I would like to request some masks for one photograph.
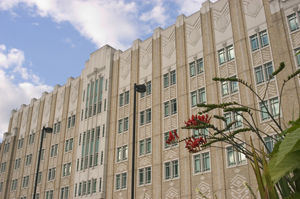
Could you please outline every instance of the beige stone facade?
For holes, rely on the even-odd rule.
[[[0,198],[32,198],[38,151],[40,144],[41,129],[45,126],[53,127],[54,132],[44,138],[37,192],[40,199],[69,198],[131,198],[133,107],[134,84],[146,84],[147,90],[143,95],[137,94],[135,169],[135,198],[202,198],[195,191],[197,187],[207,198],[214,198],[214,193],[220,198],[253,198],[243,183],[247,182],[256,191],[256,185],[251,165],[229,145],[218,143],[212,147],[195,154],[188,153],[183,144],[169,146],[165,144],[166,133],[176,129],[181,138],[192,135],[194,131],[181,129],[186,119],[202,110],[195,103],[224,103],[234,101],[260,109],[259,99],[242,85],[212,81],[212,77],[238,77],[248,82],[261,97],[265,96],[266,102],[275,115],[278,110],[276,108],[281,100],[284,123],[299,115],[299,80],[295,79],[287,83],[281,99],[279,99],[279,90],[286,77],[300,68],[300,57],[294,56],[300,48],[299,10],[300,0],[281,1],[277,0],[220,0],[214,3],[205,1],[199,11],[188,17],[182,15],[178,16],[175,24],[165,29],[158,28],[154,30],[153,36],[143,41],[136,39],[131,48],[123,52],[107,45],[92,53],[79,78],[70,77],[64,86],[56,85],[52,93],[44,92],[40,99],[32,99],[30,105],[22,105],[19,111],[12,110],[8,130],[4,135],[0,156]],[[270,119],[258,114],[254,118],[260,129],[270,135],[274,134]],[[283,73],[270,80],[267,86],[268,74],[277,69],[281,61],[287,65]],[[249,144],[251,135],[258,147],[263,147],[252,133],[241,133],[237,137]],[[234,120],[234,113],[229,115],[215,110],[211,114],[218,114]],[[226,125],[213,119],[212,124],[222,127]],[[264,92],[268,85],[268,92]]]

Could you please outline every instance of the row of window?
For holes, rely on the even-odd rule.
[[[77,188],[77,184],[75,184],[75,190],[74,197],[76,197],[78,192],[78,196],[82,196],[90,194],[96,193],[97,187],[97,179],[91,179],[93,180],[84,181],[79,183],[78,190]],[[99,192],[102,192],[102,178],[100,178],[99,181],[99,186],[98,188]]]

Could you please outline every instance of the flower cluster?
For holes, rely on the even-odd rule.
[[[170,133],[169,131],[169,137],[167,141],[166,142],[167,144],[171,144],[176,142],[176,137],[178,141],[179,137],[177,134],[176,130],[174,130],[172,134],[172,130]]]
[[[187,150],[191,153],[195,153],[200,151],[201,149],[201,145],[206,144],[207,142],[206,137],[203,138],[203,137],[196,138],[193,136],[187,140],[185,140],[186,144],[185,148],[187,148]]]
[[[203,123],[201,122],[210,123],[211,116],[210,118],[208,115],[209,114],[204,115],[200,115],[202,116],[195,114],[197,115],[192,115],[191,119],[190,119],[186,122],[185,120],[186,127],[198,126],[202,124]]]

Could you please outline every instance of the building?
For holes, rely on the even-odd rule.
[[[153,36],[143,41],[135,40],[131,48],[123,52],[107,45],[92,53],[79,78],[70,77],[64,86],[57,85],[51,93],[44,92],[40,99],[33,99],[29,105],[22,105],[19,111],[12,110],[8,130],[4,135],[0,156],[1,163],[0,176],[0,198],[15,198],[28,199],[32,197],[37,158],[40,142],[40,132],[43,126],[53,127],[53,134],[47,134],[43,140],[42,158],[38,180],[37,192],[40,199],[65,198],[129,198],[131,194],[131,164],[133,117],[133,83],[146,85],[146,92],[137,96],[135,176],[135,190],[136,198],[201,198],[195,192],[196,187],[209,198],[213,198],[214,193],[220,198],[253,198],[242,183],[247,182],[255,189],[255,179],[250,165],[244,157],[227,144],[220,144],[195,154],[189,154],[182,144],[169,146],[165,142],[168,132],[177,128],[180,137],[187,137],[196,132],[181,129],[183,121],[199,111],[196,103],[221,103],[235,101],[261,109],[258,98],[242,86],[225,82],[221,83],[212,81],[212,77],[237,77],[246,80],[262,96],[270,74],[284,61],[286,65],[285,72],[271,79],[265,99],[273,114],[277,116],[279,101],[282,100],[282,109],[285,121],[291,120],[293,114],[298,115],[299,105],[299,80],[295,79],[287,84],[280,100],[278,92],[284,79],[300,67],[300,56],[293,56],[300,48],[299,9],[300,0],[281,1],[277,0],[220,0],[214,3],[206,0],[199,11],[188,17],[179,15],[175,24],[165,29],[158,28],[154,30]],[[275,134],[266,115],[255,115],[255,120],[260,124],[259,128],[270,135]],[[250,139],[249,133],[239,134],[241,139],[248,143]],[[273,143],[265,136],[265,140],[271,150]],[[234,114],[224,114],[229,120],[236,118]],[[240,121],[234,128],[238,128],[243,125]],[[224,124],[212,121],[216,125],[223,126]],[[212,114],[223,114],[216,111]]]

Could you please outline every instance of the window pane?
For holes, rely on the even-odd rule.
[[[261,32],[260,31],[260,35],[261,47],[267,46],[269,44],[268,39],[267,33],[266,30]]]
[[[164,105],[164,109],[165,117],[169,116],[169,102],[165,102]]]
[[[147,138],[149,139],[146,139],[146,154],[151,153],[151,138]]]
[[[293,14],[288,16],[288,19],[291,31],[293,31],[299,28],[298,24],[298,20],[296,14],[295,13]]]
[[[196,91],[195,91],[191,93],[191,101],[192,107],[196,106],[197,104],[197,95]]]
[[[173,171],[173,178],[174,178],[178,177],[179,173],[178,168],[178,160],[174,160],[176,161],[172,161],[173,169],[172,167]]]
[[[203,171],[207,171],[210,170],[210,157],[208,152],[203,154],[202,153],[203,159]]]
[[[257,50],[259,48],[257,34],[254,35],[250,37],[252,50],[253,51]]]
[[[144,183],[144,169],[139,169],[139,185],[145,184]]]
[[[123,160],[127,160],[128,156],[128,146],[126,145],[127,146],[123,146]]]
[[[225,96],[229,94],[228,83],[227,81],[223,81],[222,84],[222,95]]]
[[[204,68],[203,70],[203,59],[198,59],[197,62],[197,70],[198,74],[203,72]]]
[[[171,175],[170,177],[170,162],[166,162],[168,163],[165,163],[165,179],[170,179]]]
[[[242,118],[240,114],[242,113],[240,112],[238,113],[234,113],[234,120],[238,122],[235,123],[235,128],[238,128],[242,126]]]
[[[268,112],[267,114],[267,110],[268,108],[269,110],[268,105],[267,101],[263,103],[260,103],[260,110],[262,111],[261,114],[262,120],[268,119],[269,117]]]
[[[200,90],[199,88],[199,102],[200,104],[205,103],[206,103],[206,97],[205,92],[205,88],[201,88]]]
[[[140,153],[138,154],[143,155],[144,153],[144,140],[143,140],[141,141],[140,142]]]
[[[195,168],[195,173],[197,173],[201,172],[201,168],[200,155],[196,155],[195,157],[194,155],[194,162],[195,166],[194,164]]]
[[[263,82],[264,82],[263,71],[262,70],[262,66],[258,66],[260,67],[255,68],[256,80],[257,84],[259,84]]]
[[[225,63],[225,53],[224,49],[222,49],[218,51],[219,61],[220,66],[221,64]]]
[[[272,75],[273,71],[273,67],[271,62],[266,64],[265,65],[265,70],[266,80],[269,80],[270,77],[270,79],[274,78]]]
[[[232,45],[226,48],[227,50],[227,55],[228,61],[233,60],[235,58],[234,54],[234,50]]]
[[[190,63],[190,77],[193,77],[195,74],[195,62],[191,62],[193,63]]]
[[[296,53],[300,52],[300,49],[300,48],[299,48],[295,50],[295,54],[297,54],[296,56],[298,68],[300,65],[300,53],[299,54]]]
[[[171,101],[171,108],[172,114],[171,112],[172,115],[177,113],[177,101],[178,100],[174,99],[172,100]]]
[[[140,112],[140,125],[144,125],[144,118],[145,120],[144,115],[144,111]]]
[[[121,159],[121,148],[120,146],[117,150],[117,161],[120,161]]]
[[[277,117],[279,113],[279,105],[278,98],[273,98],[275,99],[271,99],[270,102],[271,108],[271,112],[274,117]]]
[[[235,159],[234,154],[233,147],[228,147],[227,150],[228,162],[228,166],[235,165],[236,163],[235,164]]]
[[[171,85],[177,84],[176,83],[176,71],[175,70],[170,72],[171,78]]]
[[[273,150],[273,139],[271,137],[268,137],[264,138],[265,143],[269,152],[272,152]]]
[[[120,174],[118,175],[116,175],[116,188],[117,190],[120,189]]]
[[[127,173],[123,173],[122,176],[122,189],[126,188],[127,186]]]
[[[151,167],[148,167],[144,170],[146,170],[146,181],[145,182],[146,184],[151,183]]]
[[[168,73],[164,75],[164,88],[168,87],[169,85],[169,73]]]

